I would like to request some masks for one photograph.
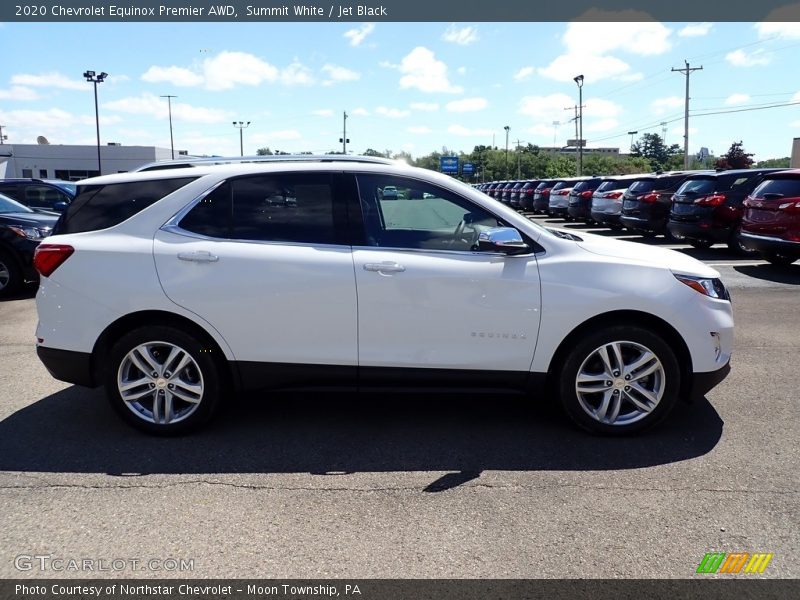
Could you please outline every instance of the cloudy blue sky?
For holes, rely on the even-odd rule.
[[[246,154],[264,145],[283,150],[322,152],[339,148],[343,110],[348,112],[349,149],[405,150],[417,156],[442,148],[470,151],[476,144],[505,144],[504,125],[510,126],[510,139],[541,145],[563,144],[575,134],[571,108],[578,102],[574,75],[584,74],[584,135],[589,146],[629,147],[629,131],[666,133],[667,143],[682,143],[684,77],[669,70],[687,61],[704,69],[693,74],[690,152],[704,146],[720,154],[738,139],[759,159],[790,155],[792,137],[800,137],[800,23],[649,23],[316,23],[119,23],[7,23],[0,25],[0,43],[5,57],[0,68],[0,124],[10,143],[33,143],[42,134],[54,144],[93,144],[95,140],[92,86],[80,77],[86,69],[109,72],[108,81],[99,86],[102,142],[169,147],[167,103],[158,96],[172,93],[175,147],[197,154],[239,154],[239,136],[231,121],[252,121],[244,136]],[[763,110],[749,109],[784,104]]]

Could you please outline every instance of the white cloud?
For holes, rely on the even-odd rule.
[[[463,88],[451,84],[447,77],[447,67],[445,63],[436,59],[434,53],[425,47],[418,46],[402,59],[399,69],[402,74],[400,81],[400,87],[404,89],[415,88],[427,93],[439,92],[454,93],[461,93]]]
[[[465,75],[467,72],[467,68],[463,66],[456,69],[456,72],[461,75]]]
[[[459,29],[455,24],[451,24],[442,35],[442,40],[460,45],[468,45],[478,41],[479,37],[478,36],[476,27],[468,26]]]
[[[60,143],[79,143],[79,127],[85,127],[87,132],[91,132],[91,144],[95,143],[94,136],[95,114],[76,115],[59,108],[52,108],[45,110],[22,110],[0,111],[0,123],[14,123],[15,130],[19,132],[15,137],[22,140],[27,139],[32,143],[37,135],[44,135],[49,138],[51,142]],[[123,120],[117,115],[101,115],[100,120],[101,127],[116,124]]]
[[[294,61],[288,66],[280,71],[280,79],[281,83],[287,86],[300,85],[311,85],[314,81],[310,71],[303,65],[297,61]]]
[[[162,82],[169,82],[174,85],[181,87],[199,86],[203,84],[204,78],[200,75],[188,69],[175,66],[166,67],[152,66],[140,77],[144,81],[153,83]]]
[[[684,97],[672,96],[659,98],[651,102],[651,110],[658,116],[663,115],[672,110],[675,109],[684,107],[685,101]]]
[[[671,142],[674,143],[678,143],[682,144],[684,132],[684,128],[682,124],[681,126],[677,126],[669,130],[668,134],[673,137],[679,137],[681,142]],[[693,127],[689,127],[689,132],[690,136],[697,133],[699,131],[698,128]],[[659,136],[661,134],[659,130]]]
[[[539,123],[534,125],[526,130],[529,134],[530,133],[534,134],[538,136],[545,136],[552,137],[558,126],[550,124]]]
[[[22,74],[12,75],[10,83],[13,85],[32,87],[49,87],[63,89],[68,89],[82,91],[89,91],[93,87],[85,81],[71,79],[57,72],[51,72],[37,75],[29,74]]]
[[[494,132],[490,129],[470,129],[465,127],[461,125],[451,125],[447,131],[452,134],[462,136],[471,136],[475,137],[480,136],[489,136]]]
[[[425,126],[414,126],[412,127],[408,127],[407,130],[409,133],[416,134],[426,134],[431,133],[431,129]]]
[[[612,56],[604,56],[589,54],[568,53],[559,56],[547,66],[538,70],[540,74],[548,78],[563,82],[570,82],[578,74],[583,74],[588,81],[596,82],[604,79],[623,76],[630,70],[630,66],[622,60]]]
[[[327,64],[322,67],[322,72],[327,74],[328,78],[322,85],[331,85],[340,82],[354,81],[360,79],[360,74],[352,70],[339,66],[331,64]]]
[[[139,96],[123,98],[118,100],[102,103],[102,109],[140,115],[147,115],[160,119],[168,120],[169,110],[166,100],[151,93],[144,93]],[[227,121],[232,118],[232,113],[226,110],[193,106],[187,103],[177,102],[172,102],[172,119],[179,121],[206,123],[218,123]]]
[[[203,68],[205,79],[205,87],[210,90],[221,90],[230,89],[238,84],[256,86],[265,81],[272,82],[278,78],[279,72],[277,68],[249,53],[224,51],[212,58],[206,59],[203,63]]]
[[[393,108],[389,108],[382,106],[378,106],[374,112],[379,115],[384,116],[388,118],[402,118],[406,117],[410,115],[410,111]]]
[[[318,109],[312,111],[311,114],[315,116],[325,117],[329,117],[333,116],[334,112],[333,110],[329,109]]]
[[[618,115],[622,112],[621,106],[611,101],[603,99],[590,99],[585,102],[585,107],[583,111],[584,117],[594,117],[604,119],[614,117]]]
[[[584,132],[602,132],[609,131],[618,127],[619,123],[617,119],[611,118],[607,118],[587,123],[584,127]]]
[[[344,37],[348,39],[351,46],[359,46],[366,38],[369,35],[375,30],[375,23],[364,23],[361,27],[348,30],[344,33]]]
[[[522,81],[527,79],[535,73],[535,68],[531,66],[527,66],[518,70],[513,76],[516,81]]]
[[[769,64],[771,61],[771,56],[765,53],[763,49],[757,50],[749,54],[740,49],[729,53],[725,56],[725,60],[730,64],[737,67],[744,67],[761,66]]]
[[[619,81],[628,82],[634,82],[642,80],[644,78],[644,74],[640,72],[633,73],[622,75],[616,77]]]
[[[545,96],[526,96],[521,99],[519,105],[519,113],[540,120],[563,120],[565,112],[564,109],[573,105],[578,104],[575,99],[565,94],[558,93]]]
[[[698,37],[707,35],[713,27],[713,23],[707,22],[703,22],[701,23],[693,23],[687,25],[678,31],[677,35],[680,37]]]
[[[796,121],[793,122],[789,125],[796,128],[800,128],[800,120]]]
[[[775,36],[788,39],[796,39],[800,38],[800,2],[779,7],[767,14],[764,22],[754,24],[760,38],[767,38]]]
[[[362,107],[359,107],[355,109],[350,113],[354,116],[368,116],[371,114],[366,109]]]
[[[738,93],[734,93],[727,97],[723,104],[728,105],[735,105],[744,103],[751,99],[748,94]]]
[[[792,102],[800,102],[800,91],[798,91],[792,96],[791,101]]]
[[[13,86],[7,90],[0,90],[0,99],[15,101],[30,101],[39,99],[40,97],[36,91],[24,86]]]
[[[446,110],[452,112],[472,112],[484,109],[488,106],[488,101],[484,98],[476,97],[474,98],[467,98],[450,102],[445,105]]]
[[[414,110],[421,111],[429,111],[427,112],[437,111],[439,108],[439,104],[435,103],[416,102],[410,104],[410,108]]]

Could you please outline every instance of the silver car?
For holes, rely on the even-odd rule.
[[[631,183],[642,175],[605,176],[603,182],[595,191],[592,197],[591,210],[591,218],[598,223],[610,226],[613,229],[622,229],[620,218],[622,207],[622,197]]]

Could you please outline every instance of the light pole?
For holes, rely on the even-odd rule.
[[[639,133],[637,132],[639,131],[630,131],[626,132],[631,136],[630,149],[631,154],[633,151],[633,136]]]
[[[178,97],[174,95],[162,95],[161,98],[167,98],[168,102],[169,125],[170,131],[171,154],[173,161],[175,157],[174,154],[174,150],[173,133],[171,111],[171,99]]]
[[[243,151],[243,129],[249,127],[251,122],[233,121],[233,126],[239,129],[240,135],[240,154],[242,157],[244,156]]]
[[[556,145],[557,132],[558,128],[561,125],[560,121],[553,121],[552,124],[554,128],[553,146],[555,147]]]
[[[574,78],[579,90],[579,122],[580,126],[578,144],[578,176],[582,175],[582,168],[583,146],[584,143],[582,133],[582,110],[583,106],[582,101],[582,89],[584,80],[584,76],[581,74]]]
[[[504,129],[506,133],[505,158],[505,178],[508,179],[508,162],[509,140],[509,136],[510,126],[506,125]]]
[[[94,94],[96,118],[97,151],[98,167],[98,175],[102,174],[101,166],[100,145],[99,116],[97,86],[98,83],[102,83],[109,74],[102,72],[98,75],[94,72],[96,71],[86,70],[83,75],[88,82],[92,82],[94,85]]]

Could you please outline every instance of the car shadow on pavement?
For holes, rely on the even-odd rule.
[[[602,438],[578,431],[549,403],[529,401],[520,396],[489,396],[301,393],[272,395],[268,401],[233,400],[210,426],[190,436],[167,438],[147,436],[128,427],[113,412],[101,392],[73,386],[44,398],[0,421],[0,470],[20,472],[84,473],[113,474],[309,473],[316,474],[402,471],[455,471],[427,487],[426,492],[443,491],[476,477],[484,470],[534,471],[635,469],[701,457],[715,447],[722,434],[723,420],[705,398],[691,404],[679,402],[664,425],[641,435],[622,438]]]
[[[793,285],[800,285],[800,264],[795,264],[787,266],[777,266],[769,264],[761,265],[747,265],[734,267],[734,270],[747,276],[772,282]]]
[[[12,295],[5,297],[0,297],[0,302],[29,299],[35,298],[38,288],[38,283],[25,282],[27,283]]]

